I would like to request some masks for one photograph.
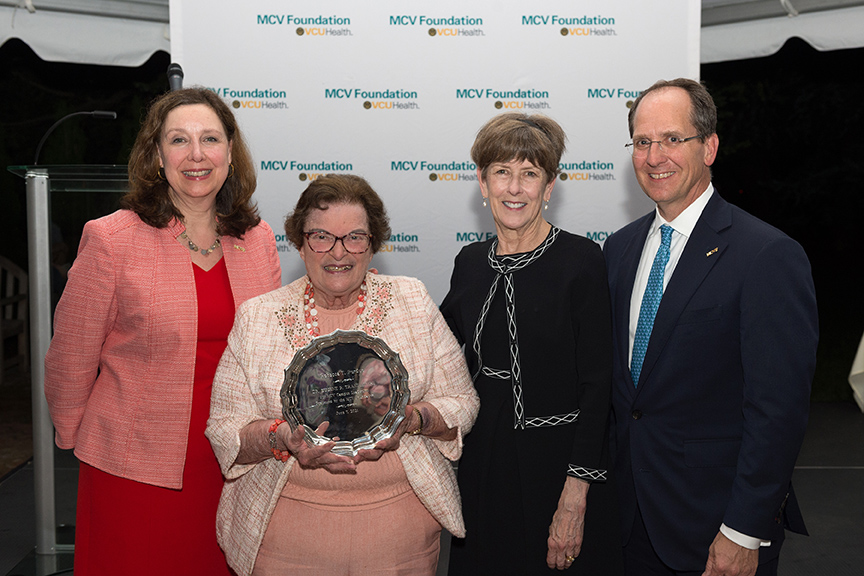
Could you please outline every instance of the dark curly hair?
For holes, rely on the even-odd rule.
[[[391,234],[388,215],[380,197],[363,177],[347,174],[328,174],[313,180],[300,196],[293,212],[287,215],[284,226],[287,238],[300,251],[304,242],[303,234],[307,218],[312,210],[326,210],[330,205],[345,204],[354,204],[362,206],[366,214],[371,238],[371,251],[377,253]]]
[[[168,114],[176,108],[186,105],[203,104],[211,108],[220,120],[231,145],[233,171],[223,184],[216,197],[216,211],[219,219],[217,229],[219,234],[240,238],[261,221],[257,209],[251,198],[257,184],[256,174],[251,155],[231,110],[217,94],[210,90],[198,87],[192,87],[166,93],[156,98],[150,105],[131,152],[128,166],[129,190],[121,200],[121,207],[134,211],[145,223],[157,228],[164,228],[175,218],[182,221],[183,215],[171,200],[168,181],[158,175],[159,165],[158,147]]]

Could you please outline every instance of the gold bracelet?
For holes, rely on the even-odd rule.
[[[407,432],[407,435],[412,436],[420,434],[423,428],[424,424],[421,412],[415,407],[413,407],[413,411],[419,419],[420,423],[418,427],[414,430]]]

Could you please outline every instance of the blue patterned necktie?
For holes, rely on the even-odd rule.
[[[661,243],[658,249],[650,271],[646,288],[642,300],[633,347],[630,369],[634,386],[638,385],[639,378],[648,344],[653,327],[655,317],[663,294],[663,285],[665,268],[670,256],[670,250],[671,238],[673,229],[665,224],[660,227],[661,235]]]

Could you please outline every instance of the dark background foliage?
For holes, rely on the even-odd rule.
[[[860,73],[864,60],[864,48],[820,53],[802,40],[793,37],[775,56],[701,66],[702,78],[718,105],[719,151],[713,178],[723,197],[787,233],[803,245],[811,261],[820,312],[820,340],[817,372],[813,392],[813,400],[851,400],[847,378],[864,326],[864,299],[861,295],[864,277],[864,224],[864,141],[861,136],[864,125],[864,110],[860,103],[864,82]]]

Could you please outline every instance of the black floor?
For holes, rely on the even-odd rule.
[[[864,573],[864,480],[864,416],[855,403],[844,404],[812,404],[808,432],[792,479],[810,533],[809,537],[788,533],[781,557],[780,576],[859,576]]]
[[[811,536],[805,537],[788,533],[780,563],[780,576],[861,576],[864,564],[864,416],[853,403],[812,404],[810,423],[793,479]],[[35,536],[32,465],[27,464],[5,478],[0,485],[0,576],[45,576],[58,573],[71,574],[71,554],[39,557],[34,552]],[[65,525],[74,524],[74,503],[77,478],[77,464],[69,452],[57,450],[56,458],[57,521],[61,525],[59,538],[61,542],[69,535]],[[444,576],[449,543],[445,534],[442,549],[442,565],[437,576]]]

